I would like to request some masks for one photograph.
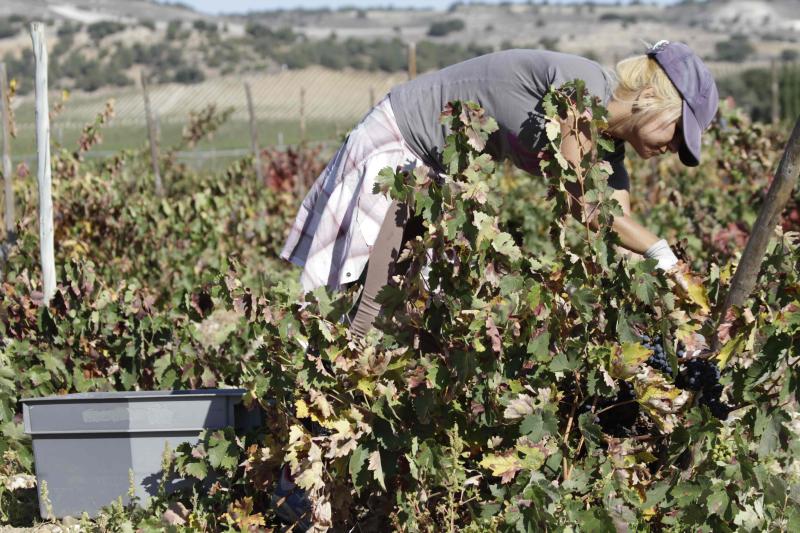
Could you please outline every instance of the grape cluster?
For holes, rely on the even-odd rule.
[[[684,390],[701,391],[702,395],[700,401],[700,405],[706,405],[715,417],[722,420],[726,419],[730,410],[728,405],[720,399],[723,388],[719,382],[720,372],[716,362],[708,359],[692,359],[686,363],[685,368],[678,376],[676,380],[676,386]]]
[[[653,352],[653,354],[646,362],[649,366],[656,370],[661,372],[666,375],[671,376],[673,371],[663,347],[662,341],[660,336],[650,337],[646,335],[641,336],[643,346]]]
[[[691,359],[685,365],[685,370],[680,374],[676,380],[676,385],[680,388],[685,390],[696,391],[704,390],[718,383],[720,375],[719,369],[715,363],[707,359]]]
[[[638,429],[636,425],[639,413],[639,407],[637,403],[625,403],[635,399],[634,389],[632,384],[623,380],[618,380],[619,391],[615,399],[605,399],[598,403],[598,408],[602,409],[613,405],[614,406],[601,414],[598,422],[605,433],[617,437],[627,437],[639,434]]]

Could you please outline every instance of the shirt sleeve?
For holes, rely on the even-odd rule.
[[[609,186],[617,190],[630,190],[630,180],[629,175],[624,165],[625,153],[625,142],[618,138],[615,142],[615,150],[605,156],[605,159],[611,163],[612,173],[608,178]]]

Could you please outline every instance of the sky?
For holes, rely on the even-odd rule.
[[[321,8],[326,8],[336,9],[347,6],[358,7],[369,7],[393,5],[394,7],[415,8],[432,8],[442,10],[446,9],[456,0],[179,0],[183,3],[189,5],[199,11],[211,14],[230,13],[245,13],[249,11],[302,8],[312,9]],[[675,0],[655,0],[656,3],[663,4],[674,3]],[[572,3],[568,0],[550,0],[550,3]],[[614,3],[616,0],[595,0],[596,3]],[[485,3],[499,3],[503,0],[484,0]],[[629,0],[621,0],[624,4]],[[538,3],[542,0],[534,0]],[[645,0],[649,3],[653,0]]]

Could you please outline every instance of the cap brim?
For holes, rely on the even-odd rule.
[[[684,165],[692,167],[699,165],[701,152],[701,140],[702,128],[690,107],[683,101],[682,124],[682,129],[683,139],[679,151],[679,156],[681,161]]]

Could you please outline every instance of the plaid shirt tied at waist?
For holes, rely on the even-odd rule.
[[[391,204],[391,199],[385,195],[372,193],[375,178],[384,167],[411,169],[424,165],[419,157],[413,153],[400,132],[387,95],[361,120],[315,182],[303,200],[280,255],[284,259],[303,268],[300,281],[305,293],[323,285],[332,290],[339,290],[342,285],[359,279],[374,245],[381,225]]]

